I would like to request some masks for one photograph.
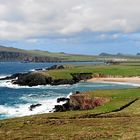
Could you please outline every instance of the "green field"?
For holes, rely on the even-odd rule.
[[[132,65],[128,63],[127,64],[115,65],[74,65],[76,66],[72,65],[67,65],[66,64],[65,69],[57,70],[46,71],[40,72],[44,75],[53,77],[55,79],[72,79],[72,78],[71,74],[74,73],[93,73],[93,75],[99,73],[97,74],[102,74],[108,76],[118,76],[125,77],[130,76],[128,77],[135,76],[140,76],[140,65],[136,64],[138,65]]]
[[[120,139],[124,140],[129,139],[139,139],[140,137],[140,108],[140,87],[135,89],[131,89],[111,90],[101,90],[86,92],[82,94],[88,95],[92,98],[101,96],[111,98],[111,101],[101,106],[96,107],[95,109],[79,111],[71,111],[59,113],[54,113],[38,115],[26,117],[4,120],[0,121],[0,140],[14,140],[19,139],[34,140],[63,140],[61,139],[68,140],[79,140],[106,139],[104,140],[113,139],[111,140]]]

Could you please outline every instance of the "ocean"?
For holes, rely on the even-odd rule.
[[[56,99],[60,97],[69,97],[69,95],[76,91],[81,91],[79,92],[85,91],[103,89],[115,89],[128,88],[132,88],[136,86],[136,85],[123,84],[107,83],[97,83],[83,82],[72,85],[66,85],[52,86],[48,85],[44,86],[29,87],[27,86],[21,87],[17,85],[14,85],[10,82],[12,81],[4,80],[0,82],[0,119],[4,119],[18,117],[31,115],[38,114],[47,113],[51,111],[53,111],[54,105],[56,105],[57,104]],[[34,71],[37,68],[46,68],[51,66],[55,64],[60,64],[58,63],[30,63],[10,62],[0,62],[0,76],[1,78],[15,73],[22,72]],[[97,62],[70,62],[68,63],[59,63],[62,64],[94,64],[98,65],[103,63]],[[31,111],[29,109],[30,105],[34,104],[38,104],[38,103],[42,105],[36,108]]]

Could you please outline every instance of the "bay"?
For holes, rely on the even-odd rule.
[[[18,117],[31,115],[43,113],[47,113],[53,110],[55,104],[56,105],[57,104],[56,99],[59,97],[66,97],[73,93],[73,92],[78,91],[82,92],[85,91],[103,89],[115,89],[128,88],[132,88],[135,86],[131,85],[120,84],[108,83],[97,83],[83,82],[76,84],[72,85],[68,85],[50,86],[51,85],[32,87],[21,87],[16,85],[12,85],[10,81],[2,80],[4,81],[0,81],[0,119],[4,119]],[[51,66],[55,64],[85,64],[83,65],[90,64],[94,64],[99,65],[103,63],[99,62],[79,62],[59,63],[30,63],[10,62],[0,62],[0,77],[5,77],[3,76],[9,75],[20,72],[25,72],[32,71],[37,68],[46,68]],[[41,106],[36,108],[32,111],[29,110],[30,105],[35,104],[39,104],[37,103],[42,104]]]

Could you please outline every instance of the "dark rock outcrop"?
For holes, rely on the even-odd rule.
[[[68,100],[67,102],[62,105],[55,105],[54,110],[54,112],[62,112],[70,110],[70,105]]]
[[[80,91],[76,91],[75,94],[80,94]]]
[[[51,85],[63,85],[67,84],[71,85],[76,83],[77,82],[72,79],[55,79],[54,81],[53,79]]]
[[[43,104],[34,104],[30,106],[29,109],[30,111],[34,111],[32,110],[35,109],[37,107],[41,106]]]
[[[63,112],[64,110],[62,105],[55,105],[54,110],[54,112]]]
[[[92,73],[73,73],[71,74],[72,76],[74,81],[78,82],[82,80],[84,80],[84,81],[88,79],[91,79],[92,77]]]
[[[52,70],[58,69],[62,69],[66,68],[62,65],[54,65],[50,67],[45,70]]]
[[[52,82],[52,78],[50,77],[46,77],[40,73],[26,73],[28,74],[20,75],[17,80],[13,80],[13,84],[17,84],[21,86],[27,86],[25,85],[29,86],[33,86],[44,85],[50,84]]]
[[[57,103],[63,102],[67,101],[65,102],[69,102],[70,99],[69,98],[61,97],[62,98],[57,98]]]
[[[36,68],[35,71],[42,71],[44,69],[42,68]]]
[[[26,73],[28,74],[20,75],[19,74],[18,79],[12,81],[13,84],[17,84],[21,86],[32,86],[45,85],[49,85],[47,84],[51,85],[55,85],[70,84],[75,84],[76,82],[74,80],[60,79],[55,80],[51,77],[47,77],[43,75],[40,73]]]

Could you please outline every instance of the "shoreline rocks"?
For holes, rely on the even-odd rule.
[[[51,77],[47,77],[47,78],[43,75],[40,73],[28,73],[24,75],[20,75],[16,80],[12,80],[13,85],[14,84],[17,84],[21,86],[31,86],[29,87],[41,85],[46,85],[50,83],[51,83],[52,79]]]
[[[61,97],[62,98],[57,98],[57,103],[64,102],[66,101],[67,103],[70,99],[69,98]]]
[[[17,73],[10,76],[4,77],[6,78],[1,78],[0,80],[12,80],[12,83],[15,84],[19,85],[20,86],[28,86],[33,87],[31,86],[46,85],[61,85],[68,84],[70,85],[75,84],[81,81],[82,80],[86,81],[87,79],[91,79],[92,77],[92,73],[71,73],[72,79],[54,79],[50,76],[46,76],[41,73],[40,69],[37,70],[39,71],[33,72],[21,73]],[[55,65],[47,69],[48,70],[60,69],[64,69],[64,66],[62,65]]]

